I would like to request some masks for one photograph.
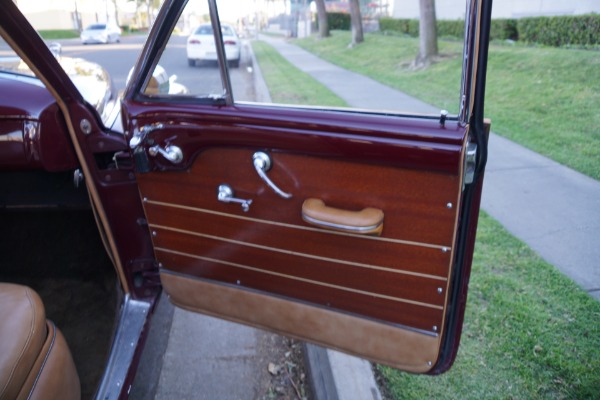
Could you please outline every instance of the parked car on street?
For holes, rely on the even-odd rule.
[[[231,28],[211,29],[215,52],[188,53],[188,59],[216,59],[219,71],[204,75],[181,65],[188,75],[179,86],[159,65],[169,66],[175,53],[183,57],[183,39],[170,41],[183,17],[193,14],[182,0],[165,0],[116,108],[116,116],[106,119],[98,102],[107,86],[90,86],[93,98],[74,77],[80,75],[99,82],[105,78],[100,69],[56,57],[12,1],[0,2],[0,56],[7,56],[15,69],[0,71],[0,322],[0,348],[0,398],[127,399],[152,321],[153,312],[162,291],[179,307],[292,336],[414,373],[439,374],[451,368],[458,351],[467,296],[487,151],[489,125],[483,121],[491,0],[466,0],[466,27],[458,113],[417,114],[394,109],[394,103],[374,110],[295,104],[237,101],[231,88],[236,84],[226,63],[239,63],[239,40]],[[220,27],[217,0],[208,0],[212,26]],[[199,77],[197,87],[186,87]]]
[[[113,24],[107,23],[99,23],[90,25],[83,30],[80,35],[81,40],[83,44],[97,43],[101,43],[103,44],[120,42],[121,35],[122,31],[119,27]]]
[[[195,66],[198,62],[209,61],[217,61],[217,51],[213,31],[211,24],[202,24],[193,30],[193,33],[187,38],[187,57],[189,66]],[[239,67],[241,55],[241,41],[233,27],[229,25],[221,25],[223,43],[227,60],[231,66],[235,68]]]

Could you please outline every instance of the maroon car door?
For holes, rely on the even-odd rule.
[[[477,0],[468,3],[462,80],[455,97],[462,99],[457,115],[425,115],[344,107],[294,105],[240,100],[237,80],[263,66],[263,57],[256,61],[259,44],[272,38],[257,36],[253,26],[239,22],[238,31],[245,28],[252,38],[224,38],[224,11],[212,0],[206,6],[216,45],[213,52],[190,48],[203,40],[195,37],[190,19],[202,12],[186,10],[184,1],[167,2],[161,10],[126,91],[123,103],[124,125],[134,161],[136,176],[163,288],[179,307],[280,332],[413,372],[434,373],[446,370],[454,359],[460,335],[476,227],[487,145],[486,123],[482,120],[490,2]],[[166,76],[164,71],[184,65],[177,78]],[[189,31],[190,39],[171,33]]]

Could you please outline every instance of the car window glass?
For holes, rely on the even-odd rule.
[[[143,91],[145,95],[165,97],[166,96],[188,96],[194,98],[222,98],[225,93],[217,59],[217,52],[208,7],[207,0],[193,0],[188,3],[175,27],[152,75],[147,81]],[[223,33],[235,34],[233,30],[224,26]],[[163,73],[164,70],[169,71],[170,76]]]
[[[433,105],[432,113],[447,108],[452,115],[458,113],[463,49],[462,31],[464,27],[465,1],[457,7],[457,1],[439,0],[436,5],[438,12],[438,53],[423,63],[419,61],[420,46],[419,31],[419,2],[403,5],[401,9],[394,10],[377,2],[360,1],[364,39],[362,43],[353,44],[349,2],[325,2],[330,24],[330,37],[323,39],[318,38],[318,17],[315,2],[217,0],[229,77],[235,102],[252,102],[306,106],[339,107],[381,110],[401,113],[412,112],[402,101],[388,101],[388,91],[392,89],[417,97]],[[223,95],[225,88],[220,75],[207,0],[190,0],[184,10],[158,63],[177,77],[176,83],[187,90],[186,94],[195,97]],[[359,87],[362,79],[374,80],[381,84],[377,92],[361,92],[364,96],[374,100],[359,104],[347,95],[348,87]],[[443,76],[444,85],[436,85],[433,77]],[[337,74],[340,68],[353,73]],[[156,90],[149,85],[146,94]],[[448,81],[454,89],[448,93]]]
[[[0,72],[8,73],[12,74],[16,76],[21,75],[35,77],[34,73],[28,66],[6,42],[3,38],[0,37]],[[40,80],[38,85],[43,86],[42,82]]]

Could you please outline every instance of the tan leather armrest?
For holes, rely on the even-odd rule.
[[[310,198],[304,201],[302,208],[302,214],[303,220],[312,225],[327,229],[357,234],[381,235],[383,227],[384,212],[378,209],[369,207],[359,211],[349,211],[327,206],[321,199]]]

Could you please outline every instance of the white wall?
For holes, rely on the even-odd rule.
[[[516,18],[534,16],[575,15],[590,13],[600,13],[600,0],[493,0],[492,18]],[[436,15],[438,19],[463,19],[465,14],[466,4],[466,0],[436,0]],[[392,15],[395,18],[419,18],[419,0],[394,0]]]

